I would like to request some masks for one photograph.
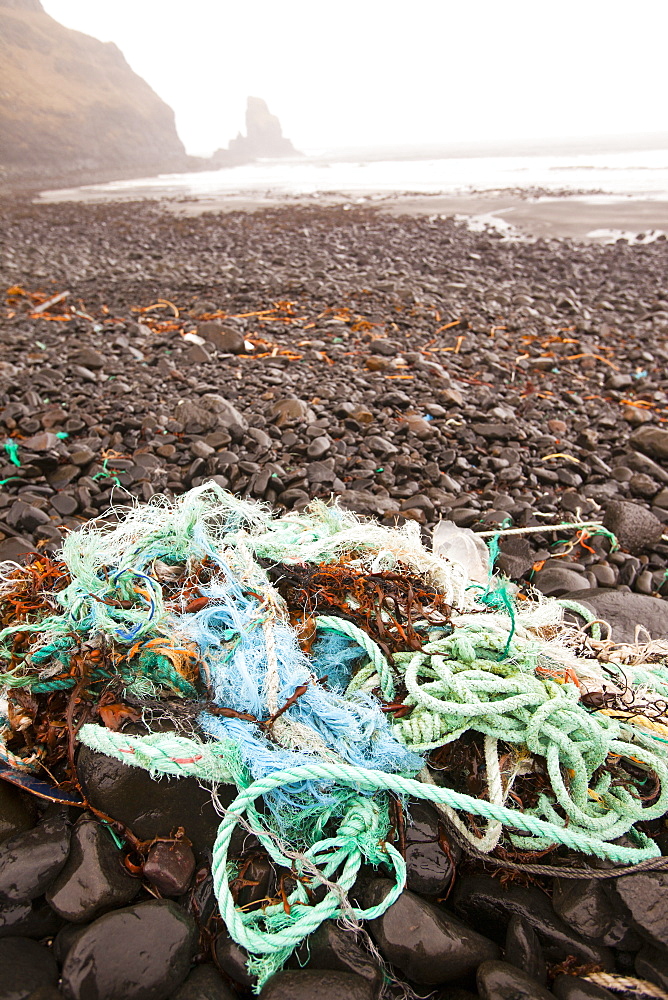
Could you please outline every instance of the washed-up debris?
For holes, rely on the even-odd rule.
[[[249,953],[249,969],[260,985],[283,964],[297,945],[327,918],[372,919],[396,901],[405,884],[405,860],[395,844],[399,814],[409,797],[436,803],[455,838],[474,853],[545,852],[559,847],[626,865],[654,858],[662,853],[645,831],[646,823],[668,812],[668,673],[664,644],[651,644],[630,654],[563,623],[560,603],[524,594],[485,568],[480,550],[475,552],[476,576],[460,561],[425,549],[416,524],[390,529],[316,500],[302,512],[274,517],[265,505],[245,502],[209,482],[170,502],[162,498],[89,523],[67,537],[59,563],[41,555],[24,567],[6,563],[0,567],[0,657],[5,767],[55,781],[65,793],[76,794],[75,749],[77,741],[154,775],[191,775],[213,784],[234,784],[238,793],[221,821],[211,866],[221,915],[232,938]],[[239,909],[231,887],[240,872],[228,848],[238,823],[255,834],[270,857],[291,876],[260,909]],[[346,898],[364,861],[394,872],[394,889],[366,910]],[[123,731],[126,724],[153,718],[159,704],[164,706],[161,730],[144,735]]]

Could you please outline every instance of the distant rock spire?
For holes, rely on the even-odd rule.
[[[260,98],[250,96],[247,101],[246,118],[246,136],[240,135],[229,142],[229,150],[236,158],[253,159],[260,157],[283,157],[300,155],[289,139],[285,138],[278,118],[269,111],[266,101]]]

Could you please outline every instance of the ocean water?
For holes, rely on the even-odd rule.
[[[376,159],[353,154],[346,158],[318,154],[295,160],[267,160],[243,166],[203,172],[175,174],[86,186],[41,194],[42,200],[62,200],[66,198],[89,201],[139,197],[214,198],[218,196],[322,197],[335,193],[366,200],[402,193],[429,195],[454,195],[479,192],[518,191],[532,196],[540,193],[593,195],[621,199],[668,200],[668,151],[661,149],[617,152],[533,155],[417,156],[413,160],[406,152],[396,158]]]

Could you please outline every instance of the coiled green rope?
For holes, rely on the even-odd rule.
[[[172,504],[164,500],[134,509],[114,528],[87,527],[67,538],[63,553],[71,583],[56,595],[62,614],[47,613],[40,621],[13,622],[0,632],[0,657],[8,664],[0,683],[10,698],[12,686],[26,686],[37,692],[74,684],[88,651],[100,651],[84,669],[87,685],[119,683],[140,698],[172,689],[190,700],[201,730],[214,738],[198,740],[168,733],[134,737],[87,725],[79,735],[88,746],[151,772],[236,784],[238,796],[222,822],[214,853],[214,875],[222,913],[235,939],[251,953],[251,966],[262,982],[303,938],[329,916],[378,916],[400,892],[406,872],[389,841],[389,792],[436,803],[475,848],[492,851],[504,829],[513,844],[535,849],[559,845],[621,863],[656,857],[659,850],[636,826],[664,814],[668,803],[668,746],[635,726],[587,709],[581,698],[587,681],[602,682],[598,662],[578,656],[557,602],[515,601],[510,584],[493,578],[473,590],[464,567],[426,551],[416,533],[363,524],[346,512],[316,504],[308,511],[272,521],[268,513],[209,484],[193,490]],[[314,624],[327,635],[323,644],[358,667],[342,667],[335,690],[320,682],[316,654],[305,654],[289,624],[288,611],[261,565],[263,559],[289,564],[346,562],[364,572],[417,573],[452,609],[445,623],[411,622],[417,647],[386,656],[374,638],[348,619],[356,614],[351,594],[349,617],[322,616]],[[230,832],[239,821],[253,830],[274,860],[293,869],[297,885],[287,902],[248,914],[235,911],[230,885],[234,863],[228,856]],[[419,755],[453,741],[469,730],[484,736],[487,797],[476,798],[433,783],[437,776]],[[388,864],[395,873],[395,891],[374,911],[355,910],[344,899],[363,861]],[[655,699],[668,693],[666,665],[645,663],[629,670],[630,681]],[[514,779],[528,768],[539,772],[545,790],[524,809],[509,806]],[[636,785],[638,770],[656,776],[656,790],[646,806]],[[483,838],[464,823],[468,815],[488,820]],[[313,904],[308,890],[321,885],[326,894]],[[232,716],[206,712],[209,701]],[[614,843],[624,833],[633,845]],[[13,574],[4,583],[11,595]]]
[[[398,897],[405,884],[405,861],[386,839],[388,827],[384,797],[362,798],[358,792],[389,792],[422,800],[494,821],[527,835],[533,843],[555,843],[614,862],[632,863],[661,855],[657,846],[639,831],[632,832],[636,848],[603,841],[598,830],[584,831],[555,818],[554,822],[447,788],[404,777],[332,761],[319,761],[279,771],[251,783],[239,770],[230,744],[206,744],[166,734],[137,738],[85,724],[78,737],[88,746],[155,774],[194,774],[215,781],[226,782],[233,772],[241,790],[226,811],[214,845],[212,867],[214,885],[222,917],[232,938],[250,953],[249,972],[257,975],[259,986],[282,965],[294,948],[326,920],[339,918],[372,919],[382,914]],[[297,785],[308,779],[335,785],[347,807],[335,836],[318,841],[301,854],[285,851],[275,835],[265,827],[254,805],[257,799],[278,788]],[[229,866],[228,851],[234,827],[244,818],[276,863],[294,868],[298,884],[285,903],[270,905],[249,914],[236,908],[230,886],[233,875]],[[367,911],[346,905],[345,894],[352,886],[363,862],[389,865],[395,875],[395,886],[379,905]],[[324,898],[311,906],[306,888],[313,889],[319,883],[327,888]],[[633,754],[645,762],[650,756],[634,744]],[[613,742],[613,750],[628,753],[628,744]],[[657,815],[657,806],[647,814]]]

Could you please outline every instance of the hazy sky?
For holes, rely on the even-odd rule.
[[[665,41],[668,31],[668,4],[663,0],[403,0],[336,0],[137,0],[42,0],[45,10],[62,23],[118,45],[130,64],[176,112],[177,128],[189,152],[204,154],[224,144],[243,127],[246,96],[264,96],[294,143],[301,149],[515,137],[588,135],[668,130],[666,112]]]

